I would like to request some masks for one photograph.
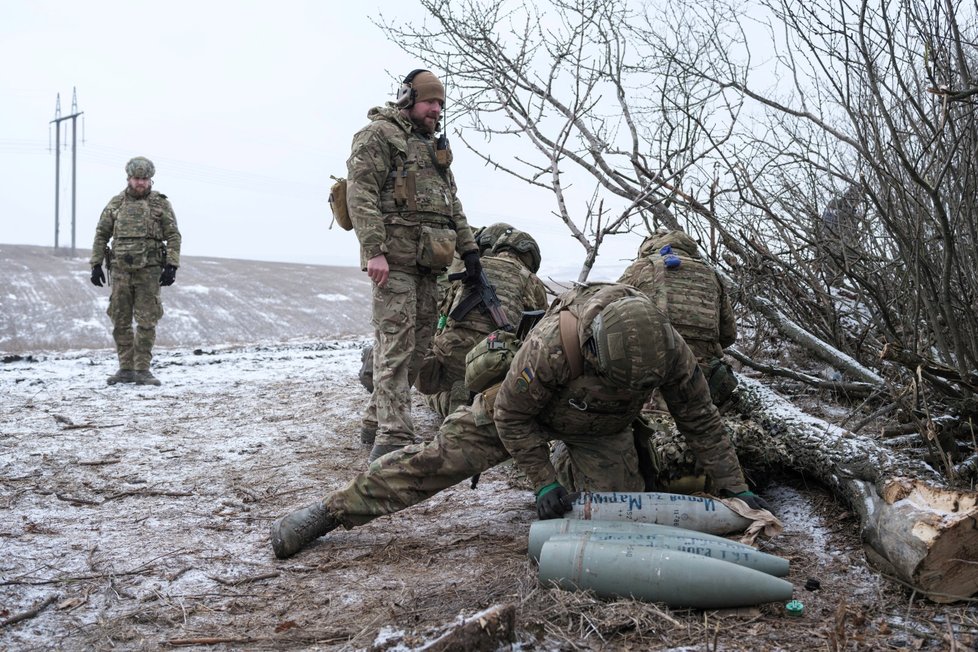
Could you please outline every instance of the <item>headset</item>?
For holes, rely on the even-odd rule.
[[[403,109],[411,107],[415,102],[417,96],[417,92],[413,87],[413,81],[416,76],[421,73],[430,71],[426,69],[415,69],[408,74],[404,79],[398,90],[396,97],[395,104],[398,108]]]

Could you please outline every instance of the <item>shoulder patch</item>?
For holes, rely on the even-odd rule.
[[[524,392],[528,390],[535,377],[533,370],[528,367],[524,367],[521,372],[515,383],[515,387],[517,391]]]

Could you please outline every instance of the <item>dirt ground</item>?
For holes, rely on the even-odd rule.
[[[515,605],[517,629],[509,650],[973,650],[978,639],[978,613],[972,604],[934,605],[868,568],[858,538],[858,521],[821,489],[797,477],[770,478],[761,492],[786,524],[783,535],[761,543],[762,550],[790,559],[795,597],[806,605],[802,617],[789,616],[780,602],[736,611],[675,610],[629,600],[605,601],[541,586],[527,554],[527,532],[536,515],[528,486],[513,466],[503,465],[484,474],[476,490],[462,484],[404,512],[350,531],[336,531],[288,561],[273,558],[267,532],[270,521],[344,483],[366,465],[367,450],[359,445],[359,411],[367,395],[355,378],[362,341],[350,340],[201,350],[161,350],[154,365],[163,387],[105,386],[115,362],[107,351],[84,352],[6,361],[0,370],[0,649],[154,649],[185,646],[192,649],[410,650],[429,645],[459,619],[496,605]],[[438,420],[419,403],[414,407],[419,432],[431,437]]]

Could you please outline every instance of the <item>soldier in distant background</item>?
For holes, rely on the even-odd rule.
[[[732,371],[723,360],[723,349],[733,344],[737,338],[737,325],[725,288],[717,272],[699,257],[697,243],[681,230],[660,230],[645,239],[639,249],[639,256],[624,272],[617,281],[637,288],[649,297],[669,318],[671,324],[681,335],[694,354],[709,385],[714,403],[722,407],[731,397],[738,383]]]
[[[108,384],[129,383],[144,385],[160,385],[160,381],[149,371],[156,334],[156,326],[163,313],[159,287],[173,285],[180,258],[181,237],[172,207],[166,196],[151,189],[156,167],[148,158],[134,157],[125,166],[128,179],[126,189],[111,199],[101,214],[96,230],[90,262],[92,283],[100,288],[107,279],[101,264],[106,260],[111,276],[111,294],[107,313],[113,321],[113,333],[119,361],[119,369],[107,379]]]
[[[482,272],[478,249],[456,193],[456,185],[450,166],[452,157],[446,138],[433,138],[440,130],[441,112],[445,102],[445,88],[432,72],[419,69],[407,74],[399,88],[395,102],[368,111],[369,124],[355,134],[347,166],[347,207],[360,244],[362,268],[373,282],[372,320],[374,327],[373,380],[374,390],[363,420],[364,431],[372,424],[367,419],[376,418],[376,433],[369,461],[414,442],[414,428],[411,416],[411,380],[429,346],[437,320],[437,277],[450,265],[456,252],[464,262],[468,282],[477,282]]]
[[[416,382],[417,389],[424,394],[425,403],[444,418],[459,406],[469,402],[469,391],[465,386],[465,357],[473,346],[499,327],[486,312],[477,307],[458,319],[447,317],[444,327],[434,337],[431,347],[422,361]],[[527,233],[508,227],[497,235],[493,225],[486,228],[493,234],[493,244],[481,258],[487,276],[494,287],[503,309],[512,326],[516,327],[523,311],[547,309],[546,289],[535,273],[540,268],[541,258],[538,243]],[[444,299],[443,315],[450,315],[467,295],[465,287],[454,286]]]

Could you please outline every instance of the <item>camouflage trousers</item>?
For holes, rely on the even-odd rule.
[[[361,525],[380,516],[391,514],[421,502],[443,490],[468,479],[510,458],[509,453],[498,436],[496,428],[479,407],[480,401],[474,407],[462,406],[448,416],[433,440],[420,444],[414,444],[383,456],[372,463],[343,489],[328,494],[323,500],[324,505],[347,528]],[[581,485],[568,485],[569,489],[579,490],[585,488],[597,491],[640,491],[645,487],[638,470],[632,434],[630,429],[617,435],[597,439],[584,435],[562,440],[570,453],[569,461]]]
[[[414,442],[414,429],[411,414],[411,386],[423,356],[430,345],[436,323],[437,288],[436,277],[392,270],[384,287],[373,286],[372,320],[375,332],[373,383],[374,389],[363,416],[364,425],[372,426],[376,422],[377,432],[374,445],[406,445]]]
[[[465,355],[487,335],[468,328],[458,327],[450,327],[434,335],[431,346],[422,359],[416,383],[417,388],[427,395],[451,390],[457,382],[465,382]]]
[[[156,325],[163,315],[159,279],[162,270],[158,265],[129,270],[112,269],[112,287],[107,313],[113,324],[113,336],[121,369],[149,370],[156,336]],[[132,325],[135,320],[135,331]]]

